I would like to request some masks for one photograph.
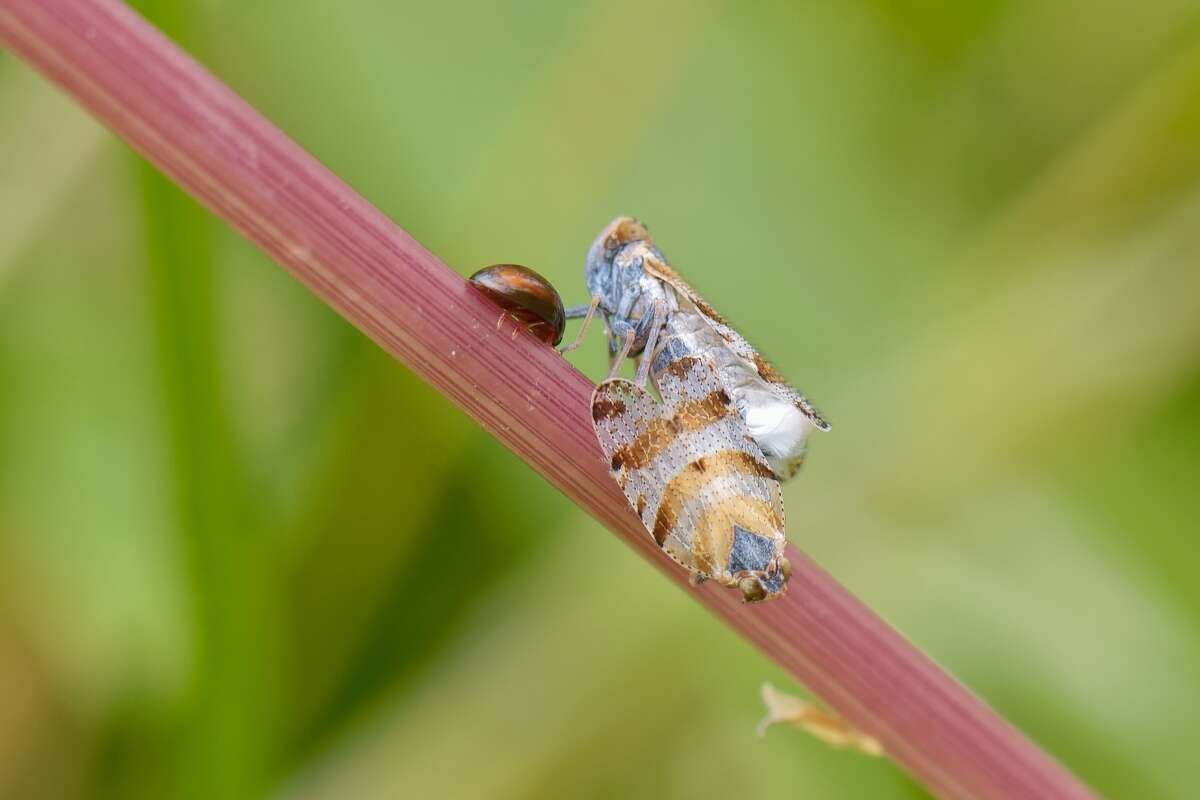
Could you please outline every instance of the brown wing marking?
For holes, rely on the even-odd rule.
[[[613,470],[622,464],[634,469],[640,469],[648,465],[673,443],[679,435],[706,427],[724,416],[735,412],[730,405],[730,400],[724,389],[718,389],[705,397],[681,403],[671,416],[648,420],[635,438],[615,451],[611,461]]]
[[[615,379],[600,384],[594,391],[592,401],[594,427],[601,449],[608,460],[611,472],[631,506],[638,514],[649,534],[664,488],[676,472],[675,460],[662,457],[666,451],[657,446],[661,443],[670,444],[676,436],[664,406],[643,390],[627,380]],[[692,572],[696,569],[689,542],[658,543],[670,557]],[[652,441],[654,445],[654,457],[646,459]]]

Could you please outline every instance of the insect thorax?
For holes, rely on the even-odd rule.
[[[667,311],[674,312],[677,308],[676,296],[672,287],[645,271],[644,261],[647,256],[663,259],[662,253],[647,241],[630,242],[614,249],[605,249],[603,240],[597,240],[588,256],[585,273],[590,296],[600,297],[600,308],[607,319],[636,326],[651,314],[656,303],[662,304]],[[634,356],[640,352],[645,342],[646,331],[642,331],[631,352]],[[610,325],[610,348],[614,353],[618,348],[618,338]]]

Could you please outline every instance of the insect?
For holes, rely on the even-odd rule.
[[[649,376],[656,380],[671,363],[687,354],[702,360],[715,370],[752,439],[757,443],[778,478],[785,481],[795,475],[804,461],[808,436],[813,429],[828,431],[830,427],[802,393],[795,389],[671,267],[643,224],[630,217],[618,217],[596,238],[587,255],[585,275],[592,302],[566,309],[566,318],[585,318],[575,341],[561,349],[564,353],[579,347],[597,310],[604,316],[612,365],[609,378],[616,376],[625,357],[641,356],[635,382],[644,387]]]
[[[548,345],[555,346],[561,341],[565,326],[564,308],[558,292],[544,277],[529,268],[512,264],[497,264],[477,271],[469,279],[474,286],[503,308],[509,316]]]
[[[698,581],[711,578],[726,586],[738,588],[749,603],[782,595],[791,569],[785,556],[784,516],[779,481],[793,476],[801,465],[809,431],[830,428],[799,391],[794,389],[673,270],[640,221],[620,216],[605,229],[589,249],[585,270],[592,303],[567,310],[567,318],[584,317],[582,330],[565,352],[578,346],[597,310],[603,314],[613,364],[608,377],[592,394],[593,424],[613,475],[654,540]],[[633,382],[616,377],[625,357],[641,357]],[[662,402],[654,399],[644,388],[651,378]]]

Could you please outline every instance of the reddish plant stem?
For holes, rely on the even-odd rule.
[[[591,381],[530,335],[510,336],[511,323],[497,331],[497,308],[130,9],[112,0],[0,0],[0,41],[62,87],[161,170],[241,232],[380,345],[440,391],[572,499],[857,726],[878,738],[892,757],[937,794],[948,797],[1005,798],[1091,798],[1085,786],[915,648],[799,551],[788,549],[794,572],[787,596],[762,606],[743,606],[735,593],[712,585],[690,588],[683,573],[655,547],[605,469],[588,416]]]

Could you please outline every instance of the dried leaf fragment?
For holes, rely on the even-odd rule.
[[[882,756],[885,752],[878,740],[850,726],[845,720],[798,697],[777,690],[769,683],[764,683],[761,690],[761,697],[767,709],[766,715],[757,727],[758,736],[765,736],[766,730],[770,725],[783,722],[799,727],[833,747],[853,749],[872,756]]]

